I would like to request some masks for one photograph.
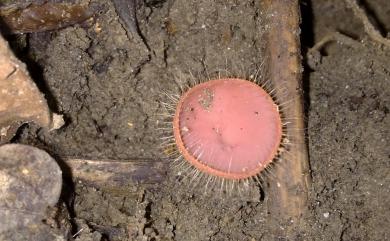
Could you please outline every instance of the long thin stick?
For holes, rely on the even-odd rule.
[[[282,96],[282,102],[288,100],[290,103],[288,108],[283,109],[283,113],[287,119],[294,119],[287,127],[287,134],[293,143],[291,147],[288,151],[288,155],[282,155],[280,165],[275,167],[274,172],[276,180],[270,183],[270,207],[271,215],[276,223],[276,227],[285,226],[278,230],[276,235],[291,238],[298,234],[297,230],[303,221],[302,216],[307,208],[307,203],[308,187],[310,183],[307,144],[306,146],[304,133],[303,102],[302,97],[301,68],[299,16],[299,5],[297,0],[263,0],[263,4],[266,14],[266,19],[269,29],[267,36],[270,78],[277,90],[284,90],[284,93],[276,93],[277,96]]]

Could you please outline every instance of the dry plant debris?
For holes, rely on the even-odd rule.
[[[65,2],[53,1],[34,1],[18,0],[3,4],[0,4],[0,18],[4,24],[2,30],[7,33],[17,33],[36,32],[59,29],[64,27],[83,22],[92,17],[94,13],[98,10],[99,6],[95,4],[90,4],[90,0],[76,1],[78,2],[69,1]]]
[[[144,187],[162,182],[164,180],[166,173],[167,162],[162,160],[145,159],[139,160],[108,160],[110,159],[102,160],[94,160],[70,158],[63,158],[70,169],[72,177],[76,180],[91,184],[92,186],[101,187],[116,187],[125,186],[131,184],[140,184]]]

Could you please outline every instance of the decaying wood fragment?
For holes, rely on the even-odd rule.
[[[91,4],[89,0],[73,1],[33,1],[17,0],[19,1],[14,1],[4,4],[0,4],[0,18],[2,22],[1,30],[2,28],[3,33],[19,33],[38,32],[58,29],[78,23],[83,22],[92,17],[99,8],[98,4]]]
[[[43,127],[50,128],[52,127],[51,114],[43,94],[39,90],[35,84],[31,79],[25,65],[15,57],[9,47],[7,42],[0,36],[0,144],[7,142],[11,139],[20,125],[27,122],[34,122]]]
[[[293,240],[299,233],[299,228],[303,223],[302,216],[307,208],[307,203],[308,187],[310,182],[307,146],[305,142],[304,129],[304,120],[301,76],[302,72],[300,48],[300,32],[299,23],[300,19],[299,8],[299,4],[297,0],[264,0],[263,5],[266,15],[266,24],[268,25],[267,40],[267,47],[269,58],[269,69],[270,77],[276,89],[276,95],[282,104],[288,101],[288,107],[282,109],[285,120],[291,123],[286,126],[287,136],[292,145],[286,151],[281,154],[281,162],[271,171],[275,174],[276,178],[270,182],[270,211],[275,223],[274,227],[278,227],[275,233],[278,237]]]
[[[141,184],[144,186],[153,185],[162,182],[165,178],[165,174],[167,166],[166,161],[162,160],[147,159],[131,160],[94,160],[71,158],[64,158],[65,164],[69,167],[71,176],[75,181],[80,180],[97,187],[121,187],[132,184]]]

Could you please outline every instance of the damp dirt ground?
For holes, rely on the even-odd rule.
[[[70,240],[72,235],[79,231],[73,238],[78,241],[97,240],[347,240],[390,240],[389,224],[390,210],[390,154],[389,149],[390,109],[390,50],[371,40],[364,31],[362,24],[342,0],[302,1],[302,50],[304,69],[305,103],[312,183],[309,193],[308,211],[305,215],[306,225],[299,234],[283,239],[271,232],[284,226],[270,228],[267,191],[260,191],[248,198],[221,198],[217,195],[201,195],[195,190],[175,184],[178,173],[168,172],[166,179],[148,189],[133,184],[117,187],[94,186],[83,182],[70,183],[68,179],[64,186],[64,194],[59,204],[55,228]],[[179,87],[178,79],[187,79],[191,72],[204,74],[227,66],[232,71],[246,73],[259,69],[263,59],[261,54],[266,46],[262,37],[261,6],[254,1],[234,1],[182,0],[148,1],[140,5],[137,12],[140,29],[148,46],[143,43],[137,34],[126,33],[110,1],[97,1],[103,6],[92,25],[73,26],[58,31],[26,35],[23,53],[27,56],[29,68],[48,100],[53,111],[64,115],[66,126],[49,134],[32,125],[22,127],[14,141],[37,146],[60,158],[73,157],[89,159],[130,160],[139,159],[160,160],[164,158],[159,148],[160,140],[158,131],[161,109],[162,92],[175,93]],[[372,0],[365,3],[371,19],[382,33],[390,32],[390,2],[383,0]],[[350,37],[354,41],[336,41],[327,45],[313,58],[306,58],[307,50],[323,38],[336,31]]]

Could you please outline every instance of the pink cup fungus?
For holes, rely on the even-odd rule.
[[[245,179],[257,175],[270,164],[277,154],[280,145],[282,134],[282,127],[280,114],[277,106],[270,95],[263,88],[252,82],[241,79],[226,78],[207,81],[191,88],[182,95],[177,106],[173,121],[174,138],[179,151],[187,161],[200,171],[211,175],[233,180]]]

